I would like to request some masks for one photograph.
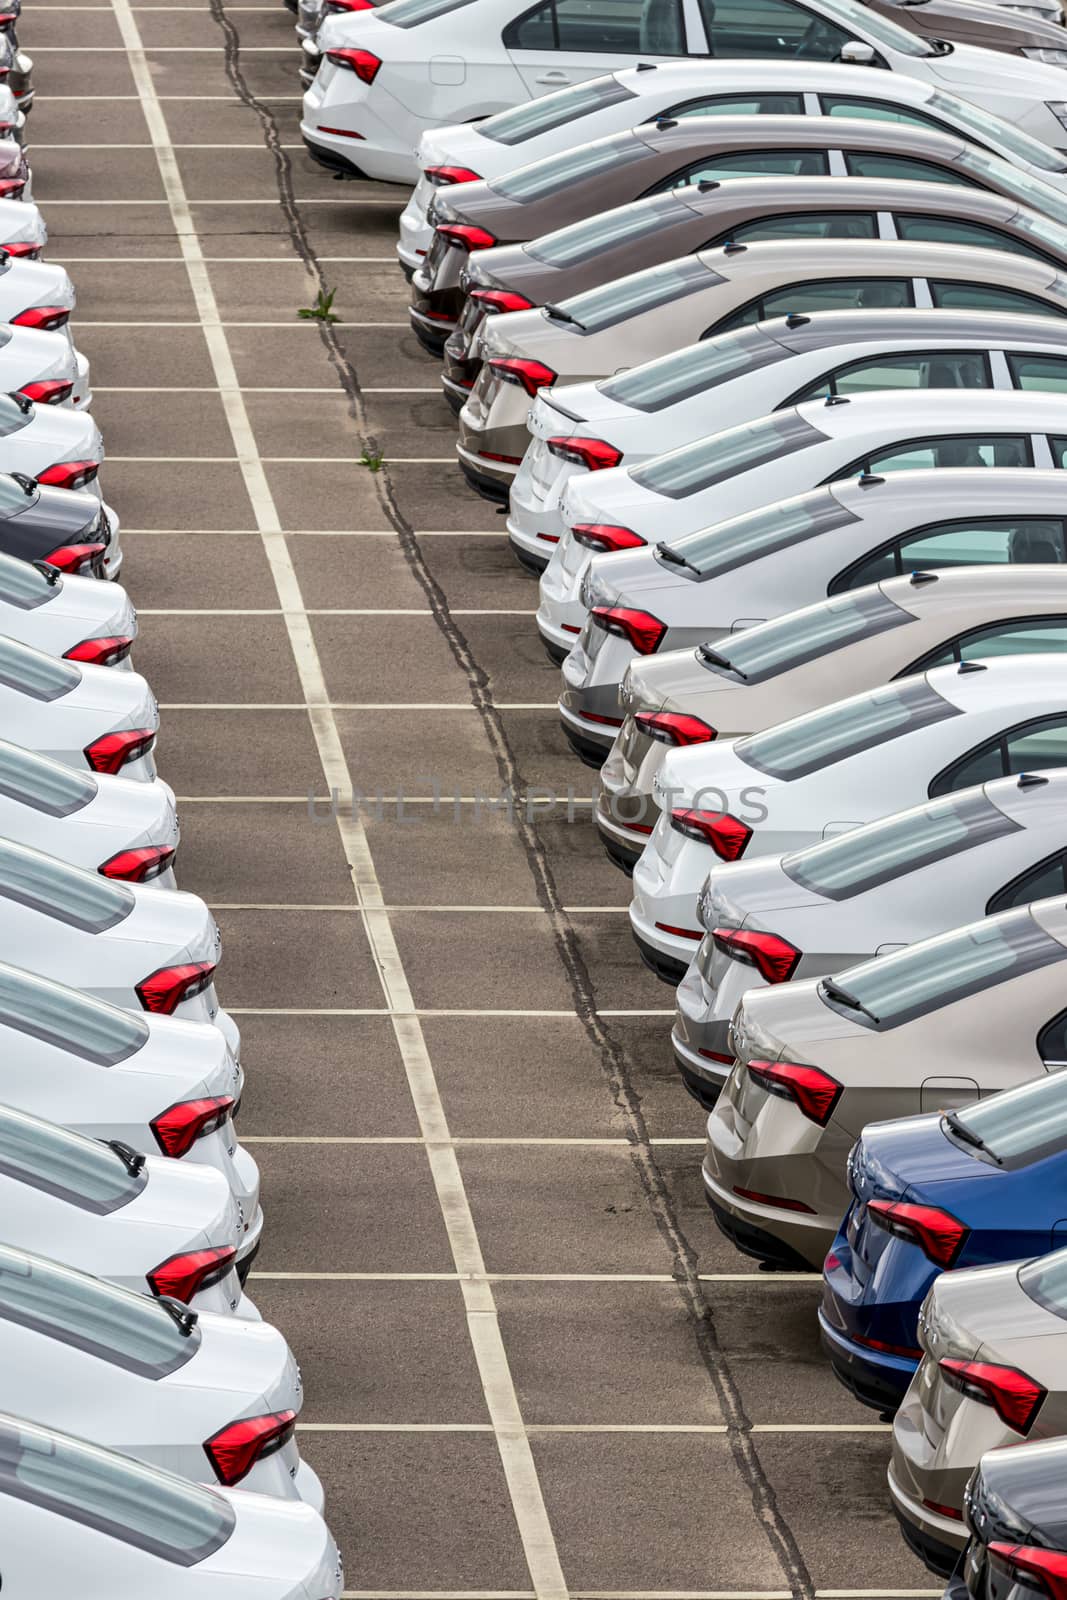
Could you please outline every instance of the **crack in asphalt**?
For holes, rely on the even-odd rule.
[[[523,805],[511,811],[541,907],[546,911],[577,1014],[600,1059],[603,1073],[628,1135],[632,1160],[651,1212],[673,1262],[672,1277],[682,1297],[700,1355],[717,1396],[734,1462],[751,1498],[752,1506],[794,1596],[801,1600],[813,1600],[815,1588],[798,1543],[780,1507],[757,1450],[741,1395],[700,1279],[697,1254],[687,1238],[663,1172],[654,1154],[629,1053],[600,1017],[590,976],[571,920],[566,913],[546,851]],[[464,677],[491,748],[502,785],[515,797],[527,788],[500,713],[494,704],[489,678],[452,613],[445,593],[430,571],[417,536],[401,510],[386,464],[371,475],[380,509],[396,533],[409,568],[425,594],[436,623]],[[279,200],[294,251],[324,294],[329,287],[293,192],[292,165],[270,108],[249,88],[240,65],[240,38],[222,0],[209,0],[210,14],[223,33],[225,71],[237,97],[258,116],[267,149],[275,163]],[[346,399],[362,450],[380,456],[379,442],[369,427],[358,374],[332,327],[320,323],[319,335]]]

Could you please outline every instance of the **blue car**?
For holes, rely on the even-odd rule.
[[[917,1331],[920,1307],[934,1279],[947,1268],[980,1266],[1035,1256],[1067,1244],[1067,1072],[1057,1072],[946,1114],[920,1116],[869,1125],[848,1158],[853,1201],[824,1264],[824,1288],[819,1317],[822,1340],[836,1375],[861,1402],[880,1411],[896,1411],[921,1358]]]

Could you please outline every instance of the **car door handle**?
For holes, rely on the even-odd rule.
[[[553,71],[537,77],[535,80],[538,84],[556,84],[569,82],[569,75],[561,71]]]

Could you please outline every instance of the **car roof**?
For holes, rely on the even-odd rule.
[[[795,354],[839,344],[858,342],[874,344],[914,336],[919,344],[934,349],[941,343],[958,339],[975,339],[994,347],[1002,344],[1041,343],[1067,349],[1067,319],[990,310],[907,308],[889,309],[822,310],[761,321],[758,328]],[[908,188],[912,186],[901,184],[893,187]]]
[[[740,58],[735,60],[694,58],[690,60],[622,68],[609,75],[637,94],[660,93],[663,80],[693,83],[702,93],[751,85],[761,89],[775,90],[794,85],[799,92],[815,92],[823,86],[861,93],[866,97],[902,98],[911,103],[925,103],[936,91],[936,86],[898,72],[875,79],[869,67],[834,62]]]
[[[1047,822],[1057,826],[1061,823],[1067,798],[1067,768],[1041,770],[1040,776],[1043,781],[1034,784],[1032,774],[1005,777],[992,780],[981,786],[986,798],[1002,812],[1023,827],[1037,827]]]
[[[802,176],[783,174],[779,175],[730,177],[707,184],[680,184],[672,190],[673,197],[685,201],[697,214],[712,213],[733,202],[764,201],[770,206],[786,205],[789,210],[827,204],[849,210],[859,210],[866,206],[894,212],[918,205],[945,213],[963,212],[1009,220],[1023,211],[1052,234],[1060,226],[1013,195],[1004,195],[970,186],[946,184],[933,180],[822,175]],[[644,196],[629,205],[639,206],[659,196]],[[1067,248],[1067,229],[1059,228],[1065,252]]]
[[[879,271],[891,275],[919,276],[955,274],[977,267],[994,281],[1015,287],[1048,287],[1059,276],[1049,263],[1007,252],[938,243],[915,243],[897,240],[789,239],[708,248],[697,252],[699,260],[724,279],[738,279],[761,270],[781,276],[782,268],[796,269],[789,274],[800,279],[807,267],[821,272],[831,263],[837,270],[834,275],[847,276],[850,271],[868,272]]]
[[[877,586],[886,597],[917,617],[952,606],[965,611],[971,608],[981,609],[984,601],[1002,601],[1025,610],[1036,605],[1043,610],[1059,605],[1067,609],[1067,564],[1013,563],[1009,565],[977,565],[972,567],[944,568],[898,576],[883,581]],[[836,596],[829,603],[846,597]]]
[[[644,122],[631,130],[654,149],[667,151],[705,144],[746,147],[875,148],[918,158],[926,156],[950,159],[970,143],[960,134],[925,128],[916,124],[831,116],[758,114],[738,116],[708,115]]]
[[[949,403],[944,390],[930,389],[895,393],[887,391],[806,401],[792,409],[829,437],[867,436],[872,430],[900,423],[905,438],[911,430],[937,425],[951,433],[966,432],[970,426],[995,427],[1002,431],[1058,429],[1067,434],[1067,396],[1033,391],[953,389]]]
[[[855,476],[836,480],[827,487],[839,504],[859,518],[870,518],[889,511],[906,522],[908,509],[931,521],[952,520],[954,512],[972,521],[976,514],[991,517],[1041,515],[1067,517],[1067,483],[1063,471],[1010,468],[922,469],[891,474],[863,486]]]
[[[898,683],[915,681],[915,677],[925,676],[927,683],[946,700],[964,712],[998,706],[1018,712],[1018,721],[1026,720],[1032,706],[1034,715],[1040,715],[1043,708],[1067,710],[1067,654],[1048,652],[1029,655],[1009,655],[987,658],[977,657],[964,662],[935,667],[910,679],[898,679]]]

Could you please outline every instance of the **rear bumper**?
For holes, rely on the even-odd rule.
[[[603,764],[614,742],[618,727],[588,723],[560,701],[558,706],[563,732],[579,757],[585,764],[599,769]]]
[[[968,1537],[966,1526],[962,1521],[957,1523],[929,1510],[905,1491],[895,1474],[891,1463],[886,1474],[893,1509],[906,1544],[930,1570],[939,1576],[947,1578],[954,1573]]]
[[[895,1412],[907,1390],[918,1364],[907,1359],[869,1350],[855,1343],[839,1330],[832,1327],[820,1306],[818,1317],[822,1344],[835,1376],[860,1403],[880,1412]]]
[[[308,153],[313,161],[330,171],[355,178],[364,178],[366,175],[356,163],[338,150],[311,138],[307,133],[302,131],[303,142]]]
[[[687,1092],[707,1111],[713,1110],[731,1069],[723,1065],[713,1064],[697,1056],[679,1040],[676,1030],[672,1030],[671,1041],[675,1063]]]
[[[789,1242],[787,1235],[795,1229],[799,1220],[794,1214],[783,1214],[782,1230],[784,1237],[770,1231],[757,1220],[757,1208],[736,1199],[722,1188],[710,1177],[706,1159],[702,1166],[702,1178],[707,1202],[720,1229],[741,1253],[754,1258],[776,1270],[811,1273],[816,1270],[810,1257],[804,1255]],[[812,1253],[821,1256],[825,1253],[817,1247]]]
[[[492,475],[474,460],[466,457],[461,451],[457,451],[458,463],[469,486],[481,497],[497,505],[506,506],[508,499],[508,487],[507,483]]]
[[[635,930],[631,921],[631,931],[643,963],[650,970],[662,981],[673,987],[677,986],[688,970],[687,964],[672,957],[656,947]]]

